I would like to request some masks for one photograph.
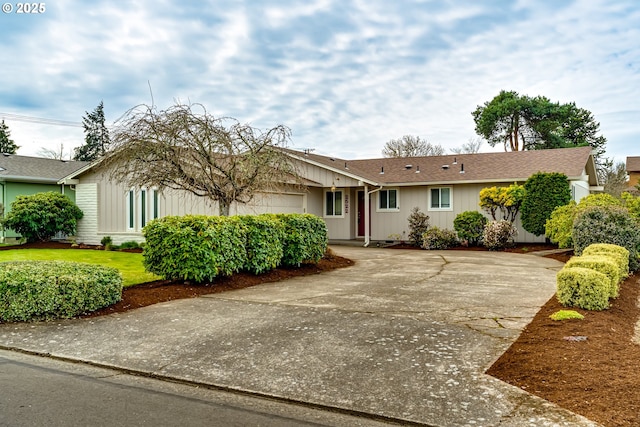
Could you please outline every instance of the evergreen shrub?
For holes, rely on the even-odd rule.
[[[284,225],[280,219],[275,215],[271,214],[262,214],[260,215],[244,215],[239,217],[244,224],[246,229],[246,241],[245,246],[247,255],[245,264],[243,269],[251,272],[255,274],[259,274],[273,269],[280,265],[283,255],[283,243],[285,239],[285,230]]]
[[[606,275],[610,279],[609,290],[609,297],[614,298],[618,296],[619,290],[619,284],[621,280],[620,273],[620,267],[612,258],[601,255],[583,255],[581,256],[575,256],[565,263],[565,268],[579,267],[588,268]]]
[[[143,262],[146,270],[170,280],[185,280],[197,282],[211,281],[219,276],[228,276],[241,270],[246,264],[246,227],[238,217],[229,217],[194,215],[168,216],[150,221],[143,229],[146,244],[143,251]]]
[[[640,245],[640,228],[625,208],[616,206],[592,206],[585,209],[577,214],[573,224],[572,233],[575,255],[581,255],[584,249],[593,243],[607,243],[617,245],[626,248],[629,252],[629,271],[639,270],[638,249]]]
[[[487,222],[487,218],[481,213],[477,211],[466,211],[457,215],[454,221],[454,228],[460,241],[467,241],[471,245],[478,245],[482,240],[485,226]]]
[[[69,318],[114,304],[122,299],[122,279],[120,273],[114,268],[91,264],[59,261],[14,261],[0,264],[0,321],[24,321],[63,318]]]
[[[556,207],[568,204],[571,199],[571,192],[569,182],[566,175],[559,173],[548,173],[538,172],[527,179],[524,185],[525,193],[521,208],[521,217],[523,228],[527,231],[537,236],[545,234],[545,225],[551,214]]]
[[[409,236],[409,241],[412,245],[420,247],[422,246],[422,237],[429,227],[429,216],[422,212],[419,207],[414,207],[411,212],[410,216],[408,218]]]
[[[27,242],[48,241],[58,233],[70,235],[75,233],[78,220],[84,217],[82,211],[64,194],[53,192],[44,192],[26,196],[18,196],[11,204],[11,210],[2,221],[4,227],[13,230],[22,236]]]
[[[589,268],[577,267],[567,268],[565,267],[557,273],[557,290],[556,295],[558,300],[563,306],[572,307],[577,307],[588,310],[603,310],[609,308],[610,284],[610,279],[605,275]]]
[[[629,275],[629,251],[624,247],[612,244],[601,243],[599,244],[592,244],[585,248],[582,253],[583,256],[590,255],[601,255],[608,256],[614,259],[620,270],[620,277],[622,281]]]
[[[285,235],[283,249],[282,265],[289,266],[299,266],[305,263],[317,263],[323,256],[327,248],[328,242],[328,237],[326,223],[320,218],[314,215],[308,214],[276,214],[276,217],[282,221],[285,231]]]

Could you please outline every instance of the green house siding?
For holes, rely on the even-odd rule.
[[[12,202],[20,195],[30,195],[42,192],[62,192],[70,198],[75,204],[75,192],[68,186],[63,187],[57,184],[42,184],[34,183],[12,182],[0,182],[0,199],[4,210],[4,214],[6,214],[10,211]],[[16,238],[21,236],[10,229],[4,229],[0,231],[0,236],[3,240],[6,238]]]

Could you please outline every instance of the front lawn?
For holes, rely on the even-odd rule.
[[[123,284],[125,287],[162,279],[160,277],[145,271],[142,261],[142,254],[138,253],[77,249],[18,249],[14,250],[6,250],[0,251],[0,262],[9,261],[32,260],[55,260],[81,262],[95,264],[112,267],[117,269],[121,272],[123,279]]]

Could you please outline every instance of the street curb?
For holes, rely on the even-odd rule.
[[[369,419],[373,421],[379,421],[404,426],[427,427],[442,427],[436,425],[412,421],[404,419],[334,406],[313,403],[300,400],[242,389],[218,385],[156,374],[152,372],[134,370],[129,368],[120,367],[112,365],[67,357],[13,347],[0,345],[0,350],[9,351],[34,356],[47,358],[58,361],[83,365],[115,371],[124,374],[158,380],[178,384],[203,388],[250,397],[259,398],[281,403],[291,404],[307,408],[331,412],[351,416]]]

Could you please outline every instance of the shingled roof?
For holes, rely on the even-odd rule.
[[[591,156],[592,147],[577,147],[575,148],[506,152],[501,152],[403,158],[386,158],[355,160],[349,160],[317,155],[311,153],[290,151],[293,155],[305,161],[329,168],[335,171],[361,179],[371,184],[383,185],[452,184],[456,183],[525,181],[531,175],[538,172],[556,172],[563,173],[571,179],[580,179],[585,173],[589,175],[589,185],[598,185],[594,162]]]
[[[57,183],[60,179],[85,166],[89,162],[70,161],[66,161],[44,158],[22,156],[4,153],[0,155],[0,181],[36,182],[41,183]]]
[[[640,172],[640,156],[636,156],[632,157],[631,156],[626,158],[626,168],[627,172]]]

